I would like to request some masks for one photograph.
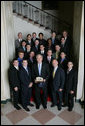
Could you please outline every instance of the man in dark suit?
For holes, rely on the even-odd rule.
[[[53,80],[52,85],[52,90],[53,102],[51,106],[52,107],[56,105],[58,106],[58,110],[61,110],[62,100],[62,91],[64,86],[65,78],[65,74],[63,69],[59,67],[58,66],[58,61],[55,59],[53,59],[52,64],[54,68],[52,74],[52,80],[53,78],[52,82]],[[59,99],[59,104],[57,101],[57,96]]]
[[[29,55],[31,51],[31,45],[29,44],[26,45],[26,49],[25,58],[28,59],[29,59]]]
[[[63,106],[68,106],[68,111],[72,111],[74,104],[74,96],[76,96],[77,80],[77,72],[73,67],[73,63],[74,62],[70,61],[68,63],[68,68],[67,73],[66,80],[65,84],[66,82],[65,86],[66,84],[65,89],[65,105]]]
[[[45,48],[43,44],[41,44],[40,47],[40,52],[39,52],[43,57],[43,62],[46,62],[46,56],[47,56]]]
[[[23,108],[27,111],[30,111],[28,107],[27,108],[28,104],[30,106],[34,106],[34,105],[30,103],[30,101],[32,90],[32,86],[33,84],[31,79],[31,75],[30,68],[27,67],[28,63],[27,64],[27,60],[24,59],[22,64],[23,64],[22,68],[21,68],[19,73],[21,84],[21,96],[22,104]]]
[[[19,48],[21,45],[21,41],[23,40],[22,37],[22,33],[20,31],[18,34],[18,39],[15,40],[15,48]]]
[[[37,35],[34,31],[32,34],[32,39],[31,39],[34,47],[35,45],[35,40],[37,39],[38,40],[37,36],[36,38]]]
[[[37,38],[34,43],[35,44],[32,49],[33,52],[34,50],[35,54],[36,56],[39,52],[40,48],[39,44],[39,40]]]
[[[52,62],[54,58],[52,56],[52,50],[50,48],[47,52],[46,64],[47,63],[49,66],[50,72],[51,74],[53,69]],[[47,84],[48,92],[48,96],[52,99],[51,84],[52,86],[52,77],[50,73],[50,76],[48,80],[48,86]]]
[[[20,97],[19,98],[20,90],[20,86],[19,73],[19,69],[18,65],[19,63],[17,59],[14,59],[13,62],[12,66],[10,67],[9,76],[9,80],[11,88],[13,92],[13,96],[14,106],[17,110],[21,109],[18,105]]]
[[[16,57],[18,57],[18,49],[21,45],[22,39],[23,41],[22,37],[22,33],[20,31],[18,34],[18,39],[15,40],[15,49],[16,55],[15,53]]]
[[[46,47],[46,41],[47,40],[43,39],[43,33],[39,33],[39,42],[40,46],[41,44],[45,45],[43,46]]]
[[[28,64],[28,65],[32,71],[33,64],[35,64],[36,60],[34,51],[31,51],[29,55]]]
[[[27,35],[27,39],[26,43],[30,45],[32,48],[33,46],[33,41],[31,39],[31,34],[29,34]]]
[[[61,39],[61,43],[60,47],[62,48],[60,50],[61,52],[64,51],[69,59],[70,56],[70,47],[71,47],[69,43],[67,41],[66,42],[64,37],[63,36]]]
[[[60,57],[58,60],[59,62],[59,66],[64,70],[65,74],[65,80],[66,78],[67,71],[67,67],[68,59],[66,57],[66,56],[65,52],[61,52]],[[63,96],[62,101],[63,99],[62,105],[62,107],[65,102],[65,83],[64,86],[62,93],[63,91]]]
[[[41,88],[43,92],[42,96],[43,102],[43,106],[45,110],[47,107],[47,82],[49,78],[49,66],[45,63],[42,62],[43,58],[44,57],[40,54],[39,53],[36,57],[37,61],[36,65],[35,63],[32,70],[32,73],[35,85],[34,84],[35,91],[35,95],[36,105],[36,109],[39,109],[41,102],[40,94]],[[42,77],[43,78],[42,82],[38,81],[36,81],[36,77]]]

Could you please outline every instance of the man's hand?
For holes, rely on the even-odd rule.
[[[44,79],[43,82],[46,82],[46,79]]]
[[[60,93],[63,89],[59,89]]]
[[[31,82],[29,85],[29,87],[32,87],[33,83]]]
[[[17,91],[18,91],[18,87],[15,87],[14,90]]]
[[[71,90],[70,93],[73,94],[74,94],[74,91]]]
[[[36,80],[33,82],[38,83]]]

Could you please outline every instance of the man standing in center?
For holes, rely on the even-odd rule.
[[[43,56],[41,54],[37,54],[36,59],[37,59],[37,63],[35,64],[34,64],[32,72],[33,72],[32,76],[33,75],[34,82],[36,84],[34,85],[35,89],[35,95],[36,105],[36,109],[39,109],[41,102],[40,94],[41,92],[41,88],[43,92],[42,94],[43,104],[44,109],[48,108],[47,107],[47,83],[49,76],[50,71],[49,73],[49,67],[46,63],[42,62],[43,60]],[[43,79],[43,81],[42,82],[38,82],[36,81],[36,77],[42,77]]]

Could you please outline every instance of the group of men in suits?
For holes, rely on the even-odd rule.
[[[18,103],[22,104],[23,108],[27,111],[30,111],[28,107],[29,106],[34,106],[30,101],[30,99],[32,95],[32,90],[34,90],[35,96],[36,109],[39,109],[41,102],[45,110],[47,107],[47,96],[49,95],[51,98],[52,103],[51,107],[57,106],[59,111],[63,107],[68,106],[68,111],[72,111],[74,104],[74,96],[76,95],[77,77],[77,73],[73,66],[74,66],[73,62],[69,60],[71,41],[68,35],[67,31],[64,31],[60,41],[56,38],[56,34],[57,33],[53,32],[51,37],[46,41],[43,37],[43,33],[39,33],[39,38],[36,37],[36,33],[34,31],[31,38],[31,34],[27,34],[27,40],[23,40],[22,37],[22,32],[18,33],[18,38],[15,42],[16,52],[16,58],[14,59],[10,68],[10,84],[13,91],[14,102],[14,106],[17,110],[21,109]],[[40,77],[44,80],[40,81],[37,81],[36,78]],[[42,95],[41,93],[42,90]]]

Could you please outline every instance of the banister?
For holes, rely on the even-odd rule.
[[[47,14],[53,17],[63,24],[67,25],[71,27],[72,27],[72,25],[68,23],[65,21],[64,21],[53,15],[48,13],[49,12],[46,12],[43,10],[37,7],[36,7],[33,5],[25,1],[22,1],[25,3],[41,11],[42,11]]]

